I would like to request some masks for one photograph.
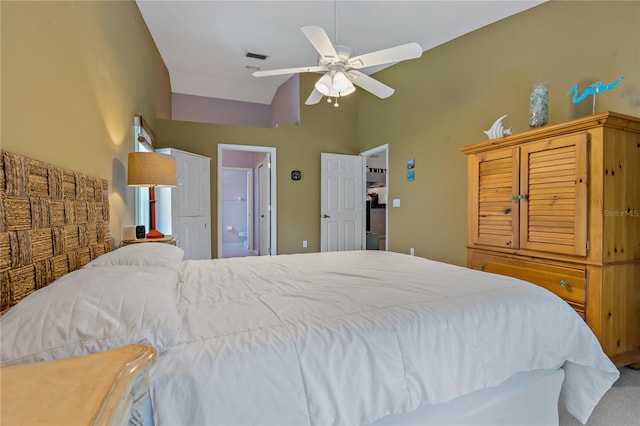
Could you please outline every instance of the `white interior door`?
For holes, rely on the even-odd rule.
[[[184,257],[185,260],[192,259],[211,259],[211,243],[208,234],[210,233],[209,224],[207,218],[200,216],[185,216],[178,219],[178,234],[180,239],[179,244],[185,252]]]
[[[178,158],[177,165],[178,184],[179,188],[178,193],[178,216],[202,216],[209,207],[207,203],[203,204],[203,194],[208,194],[209,176],[207,169],[208,165],[208,160],[203,162],[202,157],[175,151],[172,153]]]
[[[258,166],[258,202],[259,206],[258,231],[258,237],[259,241],[258,248],[258,254],[262,256],[271,254],[270,247],[271,247],[270,224],[271,220],[270,215],[270,189],[269,156],[268,154],[264,160]]]
[[[362,244],[364,194],[364,157],[356,155],[350,155],[321,153],[321,252],[336,251],[359,250],[363,248]]]

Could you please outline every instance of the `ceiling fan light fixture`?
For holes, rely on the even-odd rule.
[[[319,92],[328,97],[333,90],[332,83],[332,76],[330,73],[326,73],[316,82],[315,87]]]
[[[349,88],[352,85],[349,79],[343,71],[336,71],[334,75],[333,74],[332,85],[333,89],[338,92],[342,92]]]
[[[315,85],[315,89],[323,95],[329,97],[328,102],[331,102],[331,98],[335,98],[348,95],[357,90],[347,75],[342,70],[331,70],[320,78]]]
[[[354,85],[349,81],[349,85],[346,89],[339,92],[340,96],[346,96],[356,91],[356,89]]]

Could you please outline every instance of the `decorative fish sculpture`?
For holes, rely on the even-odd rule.
[[[604,92],[604,91],[611,90],[617,86],[617,84],[625,78],[624,75],[615,81],[605,85],[600,81],[594,83],[587,87],[582,94],[578,95],[578,85],[576,84],[568,91],[567,96],[573,94],[572,102],[575,104],[579,103],[589,96]]]
[[[505,129],[502,122],[508,115],[503,115],[494,122],[489,130],[483,132],[491,139],[494,139],[504,137],[512,134],[512,128]]]

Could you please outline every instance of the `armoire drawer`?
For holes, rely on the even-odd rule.
[[[569,302],[578,310],[583,307],[574,305],[584,305],[585,299],[586,270],[582,268],[565,267],[508,257],[499,256],[470,250],[468,256],[468,267],[488,272],[510,276],[531,282],[547,289]]]

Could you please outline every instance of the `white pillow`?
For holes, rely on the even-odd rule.
[[[169,244],[154,242],[147,243],[137,243],[128,245],[102,255],[85,265],[84,268],[118,265],[133,265],[163,267],[171,269],[180,274],[184,252],[182,248]]]
[[[176,304],[178,275],[168,269],[136,266],[114,266],[106,268],[95,268],[81,269],[70,273],[26,297],[0,318],[0,366],[84,355],[103,351],[124,345],[136,343],[151,345],[161,352],[177,341],[181,323]]]

